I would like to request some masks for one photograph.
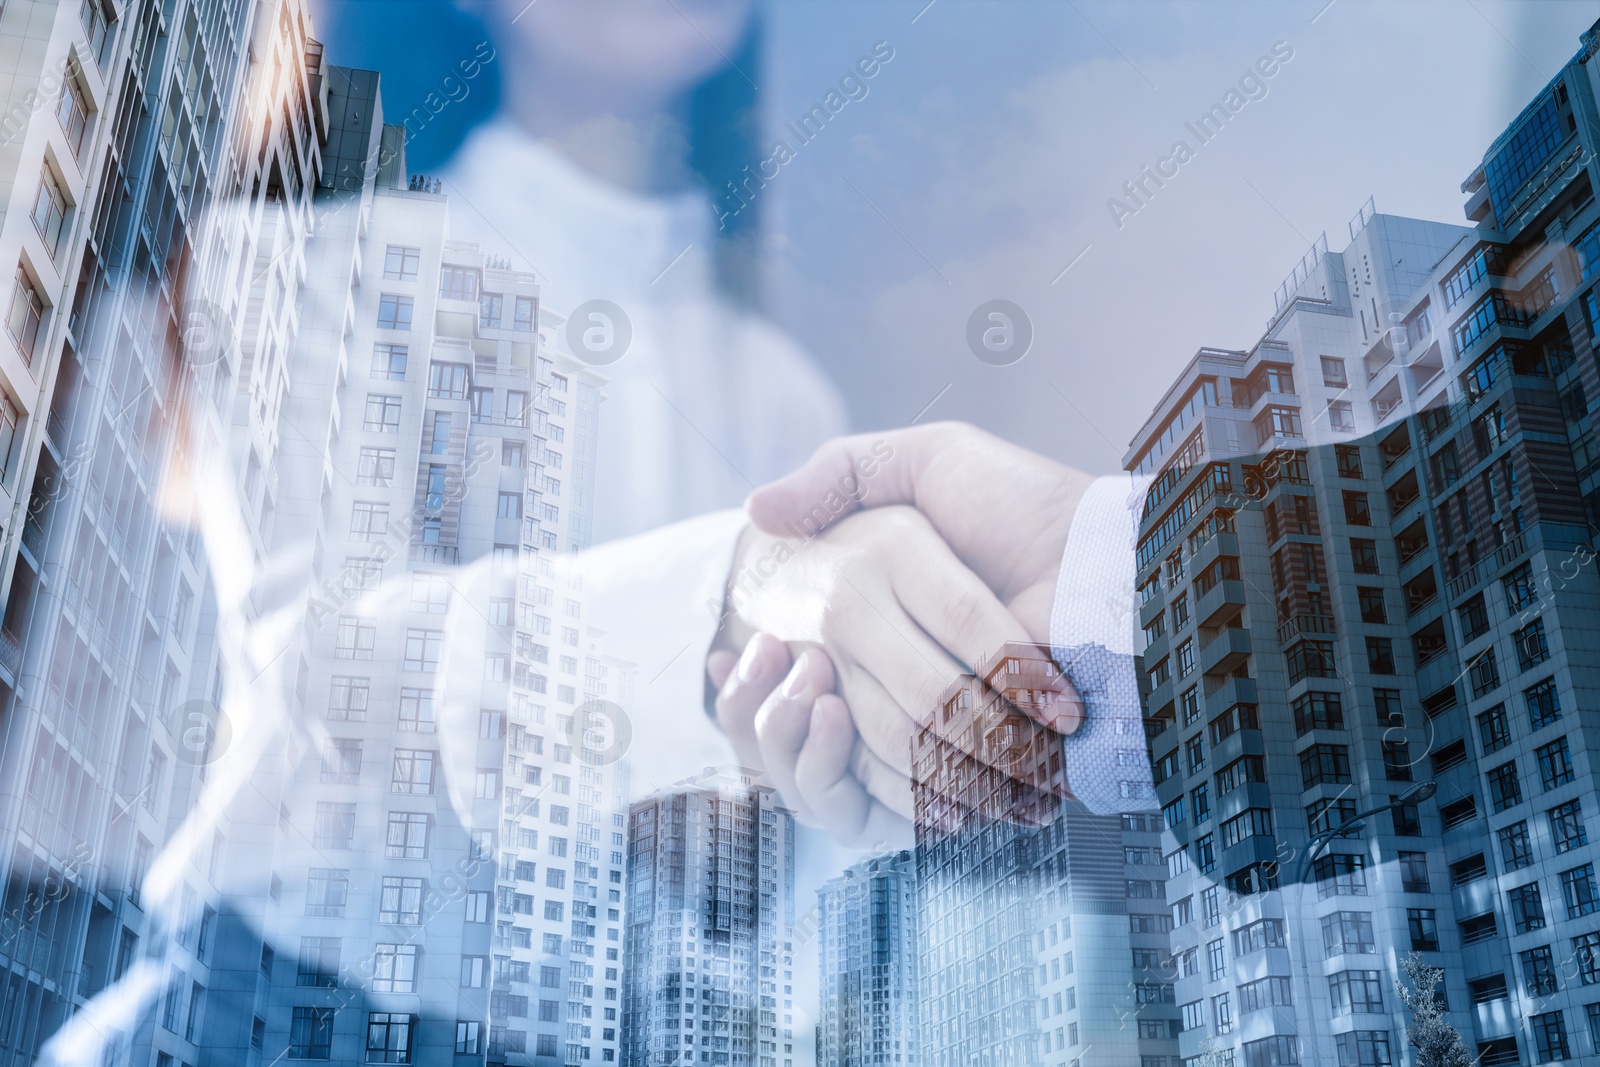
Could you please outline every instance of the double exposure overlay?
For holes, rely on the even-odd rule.
[[[0,1067],[377,1064],[677,1067],[1456,1067],[1600,1063],[1600,744],[1600,430],[1600,12],[1590,3],[982,0],[4,0],[0,24]]]

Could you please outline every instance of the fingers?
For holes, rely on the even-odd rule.
[[[776,481],[755,490],[747,500],[745,509],[756,526],[771,535],[795,536],[795,527],[811,535],[860,508],[915,503],[922,475],[939,451],[975,431],[960,423],[936,423],[910,428],[834,439],[822,445],[803,467]]]
[[[741,761],[755,767],[761,766],[760,746],[755,729],[755,719],[762,703],[790,669],[791,661],[787,645],[768,634],[757,633],[748,643],[719,691],[715,704],[717,721],[730,740]],[[708,656],[707,669],[709,676],[714,666]],[[717,667],[724,663],[719,658]]]
[[[904,519],[906,534],[902,540],[903,549],[892,558],[891,586],[907,614],[938,644],[971,669],[992,656],[1007,642],[1028,642],[1027,630],[1006,608],[985,583],[964,564],[921,516],[907,512]]]
[[[733,672],[738,662],[739,654],[730,649],[717,649],[708,654],[706,662],[707,675],[714,690],[720,692]]]
[[[820,649],[806,649],[796,658],[793,666],[781,684],[766,697],[755,715],[755,733],[768,779],[799,816],[813,822],[813,815],[796,786],[794,768],[809,729],[812,705],[817,697],[833,689],[834,671],[829,658]]]
[[[852,771],[857,736],[851,713],[842,700],[830,693],[819,697],[811,708],[810,729],[796,764],[797,788],[819,821],[846,843],[883,842],[906,839],[911,828],[907,819],[879,801]],[[879,782],[884,785],[896,785],[909,815],[910,788],[904,776],[894,775]]]

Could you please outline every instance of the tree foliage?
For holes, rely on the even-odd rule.
[[[1444,977],[1444,970],[1429,966],[1415,950],[1401,963],[1402,970],[1414,987],[1410,990],[1397,979],[1395,983],[1398,994],[1412,1015],[1412,1023],[1407,1029],[1408,1042],[1417,1050],[1416,1067],[1472,1067],[1476,1059],[1468,1050],[1458,1030],[1450,1024],[1444,1004],[1437,991]]]

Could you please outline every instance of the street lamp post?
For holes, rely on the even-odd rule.
[[[1364,830],[1367,820],[1382,813],[1432,798],[1437,792],[1436,782],[1421,782],[1386,804],[1358,813],[1338,827],[1323,831],[1311,837],[1304,845],[1294,881],[1297,886],[1300,905],[1296,923],[1300,936],[1301,967],[1307,1020],[1314,1020],[1314,1014],[1310,1010],[1310,999],[1313,995],[1309,970],[1310,940],[1304,933],[1309,917],[1306,891],[1307,877],[1313,864],[1327,844],[1336,838],[1344,837]],[[1314,1033],[1311,1044],[1319,1063],[1325,1059],[1327,1051],[1315,1039]]]
[[[1417,784],[1403,794],[1386,804],[1357,814],[1339,826],[1316,834],[1306,842],[1296,872],[1295,883],[1303,883],[1310,867],[1326,845],[1336,838],[1347,836],[1365,829],[1366,820],[1385,812],[1429,799],[1437,793],[1437,784],[1431,781]]]

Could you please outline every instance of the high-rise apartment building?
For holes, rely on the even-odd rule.
[[[223,887],[234,883],[234,858],[260,848],[278,802],[270,775],[227,810],[186,818],[222,788],[207,773],[223,747],[214,708],[233,663],[217,649],[212,568],[191,518],[184,463],[199,450],[223,457],[270,439],[265,417],[234,430],[234,398],[253,383],[242,349],[293,324],[293,280],[307,231],[325,116],[326,65],[298,3],[85,1],[10,5],[0,15],[0,35],[9,43],[0,165],[9,206],[0,240],[7,281],[7,331],[0,343],[0,464],[6,500],[0,579],[6,602],[0,639],[4,780],[12,784],[0,809],[6,921],[0,935],[0,1061],[35,1063],[53,1038],[148,1063],[197,1062],[201,1048],[222,1059],[250,1061],[255,1011],[221,1011],[260,956],[260,937],[239,937]],[[256,276],[253,250],[264,226],[277,227],[286,254]],[[89,1019],[84,1008],[99,994],[124,1009]],[[256,545],[271,520],[240,515]],[[254,893],[264,901],[269,887],[263,871]]]
[[[1596,683],[1595,489],[1600,480],[1590,408],[1600,386],[1595,340],[1600,326],[1600,211],[1593,196],[1598,26],[1584,34],[1582,49],[1497,139],[1464,185],[1472,229],[1359,212],[1342,253],[1320,241],[1281,288],[1265,335],[1248,351],[1201,350],[1166,394],[1126,455],[1127,468],[1151,476],[1137,549],[1148,737],[1168,839],[1174,956],[1184,1056],[1197,1058],[1206,1040],[1247,1067],[1328,1061],[1351,1067],[1402,1062],[1408,1018],[1392,987],[1399,960],[1414,951],[1443,970],[1450,1017],[1485,1064],[1583,1062],[1600,1054],[1600,888],[1587,826],[1598,810],[1592,745],[1581,727]],[[1321,841],[1298,878],[1308,840],[1348,824],[1346,834]],[[1407,795],[1425,781],[1438,789],[1432,800]]]
[[[818,890],[818,945],[820,1002],[818,1015],[816,1064],[820,1067],[865,1067],[878,1064],[920,1065],[919,1052],[918,912],[915,859],[908,850],[856,863]]]
[[[628,818],[628,873],[622,1061],[637,1067],[692,1063],[748,1067],[793,1067],[793,946],[796,826],[793,815],[751,771],[731,767],[712,770],[632,804]]]
[[[546,339],[562,319],[540,308],[534,279],[449,238],[447,200],[404,171],[404,128],[383,126],[377,74],[327,66],[300,2],[16,4],[0,13],[0,33],[22,40],[0,148],[16,202],[0,246],[16,265],[0,362],[0,455],[12,518],[4,528],[3,758],[15,790],[0,810],[7,921],[0,933],[0,1060],[30,1064],[59,1046],[159,1065],[274,1061],[575,1063],[616,1059],[626,775],[606,729],[629,701],[630,666],[605,655],[578,584],[554,559],[588,543],[601,378]]]
[[[968,1064],[1154,1067],[1175,1054],[1176,1013],[1165,945],[1170,916],[1163,903],[1165,874],[1154,811],[1098,817],[1067,800],[1059,739],[1029,716],[1058,698],[1066,684],[1048,648],[1010,643],[944,692],[930,722],[914,736],[912,753],[919,908],[920,1062],[932,1065]]]

